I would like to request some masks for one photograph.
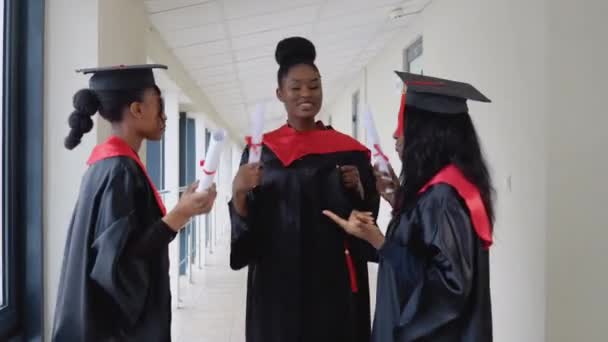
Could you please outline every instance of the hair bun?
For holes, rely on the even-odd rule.
[[[307,62],[314,63],[316,56],[316,50],[314,44],[307,39],[302,37],[292,37],[281,40],[277,45],[275,55],[277,63],[282,66],[291,64],[295,62]]]
[[[64,140],[64,145],[66,149],[71,150],[75,148],[76,146],[80,144],[83,134],[73,129],[72,129],[68,135]]]
[[[73,106],[77,111],[89,116],[94,115],[98,111],[100,106],[100,102],[95,92],[90,89],[81,89],[74,95],[73,100]]]
[[[83,133],[81,134],[88,133],[92,129],[94,124],[92,118],[87,114],[76,110],[69,116],[68,123],[70,128],[77,131]]]

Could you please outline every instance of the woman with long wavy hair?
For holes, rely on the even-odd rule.
[[[393,218],[384,237],[371,213],[353,211],[347,221],[331,212],[323,212],[344,228],[346,232],[368,241],[377,248],[380,256],[377,301],[372,340],[376,342],[404,341],[492,341],[492,325],[489,280],[489,248],[492,243],[492,227],[494,219],[492,182],[474,125],[468,113],[467,100],[490,101],[469,84],[405,73],[397,72],[408,88],[403,95],[398,128],[395,134],[397,150],[403,163],[403,167],[400,178],[377,174],[377,188],[393,207]],[[399,190],[391,193],[385,191],[389,186]]]

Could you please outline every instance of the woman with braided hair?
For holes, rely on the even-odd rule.
[[[167,212],[158,193],[137,153],[144,140],[160,140],[165,128],[165,118],[160,90],[155,83],[152,68],[167,68],[159,65],[139,65],[82,70],[86,74],[92,73],[89,88],[80,90],[74,96],[74,110],[69,119],[70,132],[65,140],[65,147],[71,150],[79,144],[84,134],[93,128],[92,116],[97,112],[112,125],[113,134],[108,140],[94,148],[87,163],[89,167],[82,180],[80,191],[69,228],[62,269],[52,337],[53,341],[69,342],[76,341],[133,341],[166,342],[171,340],[171,296],[170,291],[168,245],[190,218],[211,211],[216,195],[215,188],[199,193],[195,192],[197,184],[193,184],[182,196],[175,208]]]

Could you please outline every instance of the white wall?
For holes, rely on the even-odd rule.
[[[97,1],[92,0],[80,1],[80,6],[74,6],[74,0],[54,0],[46,3],[45,64],[45,124],[44,177],[44,279],[45,285],[44,298],[44,315],[46,338],[50,335],[59,279],[68,224],[74,205],[80,179],[86,168],[85,162],[96,141],[96,129],[85,135],[81,144],[73,151],[66,150],[63,146],[63,141],[69,130],[67,119],[72,109],[72,96],[79,89],[88,86],[88,78],[76,73],[76,68],[96,66],[98,50],[97,39]]]
[[[492,285],[494,322],[497,341],[544,341],[545,303],[545,252],[546,224],[545,220],[546,198],[544,179],[546,175],[545,120],[546,115],[545,87],[542,81],[545,77],[545,18],[543,1],[515,0],[461,0],[457,2],[437,1],[425,15],[424,30],[426,72],[434,74],[470,81],[494,100],[492,105],[471,104],[471,109],[493,171],[494,182],[498,191],[497,222],[495,229],[496,244],[492,254]],[[512,177],[512,191],[507,190],[505,185],[507,177]]]
[[[547,118],[549,155],[547,187],[548,191],[548,261],[547,280],[548,294],[547,317],[547,341],[556,342],[582,341],[589,342],[607,341],[608,325],[608,294],[607,256],[608,224],[606,217],[606,197],[608,193],[608,184],[605,177],[608,173],[607,143],[608,113],[605,100],[608,75],[608,40],[606,36],[608,29],[605,16],[608,11],[608,2],[601,0],[569,1],[552,0],[548,10],[548,52],[547,56],[548,114]]]
[[[104,0],[98,2],[98,11],[97,16],[104,20],[97,20],[98,26],[96,35],[98,50],[98,66],[141,64],[146,63],[146,44],[145,37],[149,26],[143,1],[135,0]],[[104,120],[97,120],[96,127],[99,142],[105,141],[112,133],[110,124]],[[147,144],[142,144],[140,155],[144,164],[146,155],[145,150]]]
[[[545,212],[546,200],[544,180],[545,174],[545,91],[542,82],[545,78],[544,17],[543,1],[467,0],[452,1],[435,0],[420,20],[398,35],[382,54],[367,66],[367,82],[358,86],[367,86],[368,99],[376,115],[376,121],[383,137],[383,146],[396,168],[400,168],[391,137],[396,124],[399,96],[395,88],[393,70],[402,68],[402,51],[422,33],[424,39],[424,52],[423,61],[426,74],[472,82],[495,102],[489,105],[470,104],[470,110],[474,118],[492,169],[498,196],[497,208],[496,243],[492,250],[492,288],[495,341],[544,341],[545,328]],[[350,97],[353,91],[349,88],[329,112],[333,114],[334,123],[346,124],[346,120],[337,120],[336,113],[350,116]],[[512,176],[512,190],[508,191],[505,185],[507,176]],[[384,209],[382,221],[389,219]]]
[[[72,0],[54,0],[46,3],[45,70],[45,124],[44,227],[45,319],[45,338],[49,338],[51,330],[67,230],[77,195],[81,178],[86,168],[86,161],[93,147],[98,141],[105,140],[110,133],[110,125],[97,115],[94,129],[83,137],[82,143],[74,151],[67,151],[63,146],[63,140],[68,131],[67,119],[72,109],[72,96],[77,90],[88,86],[88,77],[74,71],[79,68],[92,67],[104,65],[146,63],[145,33],[147,26],[143,3],[139,1],[109,0],[83,0],[76,2]]]

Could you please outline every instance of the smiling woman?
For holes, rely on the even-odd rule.
[[[321,108],[323,95],[320,72],[314,63],[316,54],[314,45],[305,38],[292,37],[277,43],[276,59],[279,64],[277,96],[287,110],[287,124],[263,136],[262,164],[248,164],[248,148],[243,154],[240,168],[233,182],[233,197],[230,204],[232,235],[230,262],[233,269],[249,268],[246,328],[247,342],[311,341],[326,342],[368,342],[370,337],[370,310],[367,263],[376,259],[375,251],[368,243],[356,238],[346,236],[340,229],[321,214],[322,210],[332,208],[343,213],[356,209],[377,213],[379,202],[369,158],[369,151],[353,138],[336,131],[315,119]]]

